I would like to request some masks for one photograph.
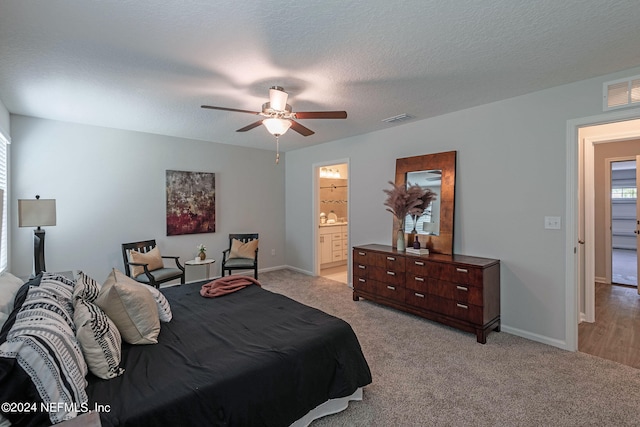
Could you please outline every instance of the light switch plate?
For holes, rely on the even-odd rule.
[[[561,217],[557,216],[545,216],[544,221],[544,225],[545,229],[561,229]]]

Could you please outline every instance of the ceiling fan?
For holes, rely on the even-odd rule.
[[[269,132],[276,137],[277,149],[276,164],[279,159],[279,137],[285,133],[289,128],[306,137],[314,134],[313,131],[296,121],[296,119],[346,119],[347,115],[346,111],[295,112],[293,112],[292,107],[287,103],[288,95],[281,86],[272,86],[269,90],[269,102],[264,103],[260,112],[216,106],[202,105],[201,108],[245,113],[263,116],[264,118],[237,130],[237,132],[246,132],[263,124]]]

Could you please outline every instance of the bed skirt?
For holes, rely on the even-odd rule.
[[[311,410],[304,416],[293,423],[290,427],[307,427],[313,421],[322,417],[344,411],[348,406],[350,401],[361,401],[363,398],[363,390],[360,386],[352,395],[341,398],[331,399]]]

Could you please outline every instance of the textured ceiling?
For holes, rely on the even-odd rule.
[[[391,127],[380,120],[403,113],[422,119],[579,80],[639,66],[640,8],[638,1],[566,0],[415,0],[397,1],[291,0],[217,1],[121,0],[83,1],[71,0],[0,0],[0,97],[10,113],[274,150],[273,138],[261,127],[242,134],[234,131],[258,119],[248,114],[200,109],[205,104],[258,111],[267,98],[270,85],[284,86],[294,111],[347,110],[347,120],[299,120],[317,133],[305,138],[291,130],[280,139],[283,151]]]

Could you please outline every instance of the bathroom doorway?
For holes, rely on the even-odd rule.
[[[337,163],[329,165],[324,165],[316,168],[318,188],[317,212],[318,236],[316,252],[320,276],[343,283],[348,284],[349,235],[348,210],[348,163]]]

